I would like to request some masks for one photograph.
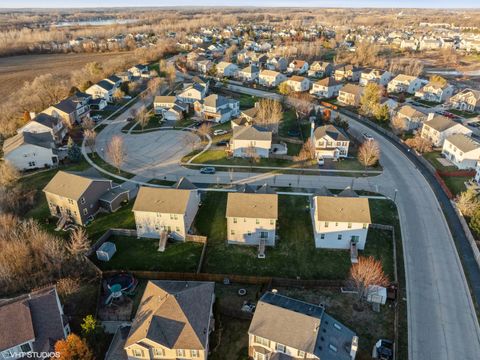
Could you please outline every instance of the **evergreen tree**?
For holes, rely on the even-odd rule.
[[[67,155],[71,162],[80,162],[82,155],[80,148],[76,145],[71,137],[69,137],[67,145]]]

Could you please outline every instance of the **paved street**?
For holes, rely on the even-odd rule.
[[[361,178],[334,176],[275,174],[269,173],[229,172],[219,172],[214,175],[200,175],[198,170],[182,168],[172,157],[161,155],[165,150],[178,159],[187,149],[182,149],[182,141],[176,131],[160,131],[141,135],[129,135],[126,140],[127,148],[137,149],[141,152],[140,159],[135,160],[138,156],[129,153],[125,167],[125,171],[132,171],[142,179],[155,178],[175,180],[182,176],[187,176],[196,183],[238,183],[247,182],[257,184],[269,183],[279,186],[290,186],[310,188],[318,188],[322,186],[339,189],[353,184],[353,188],[379,192],[392,198],[397,189],[396,197],[402,229],[407,284],[409,335],[409,358],[416,360],[478,359],[480,352],[480,333],[477,319],[461,263],[459,258],[449,229],[436,197],[424,177],[411,161],[390,142],[379,135],[374,135],[380,144],[382,152],[381,162],[384,168],[383,175]],[[113,134],[118,134],[124,123],[116,121],[101,132],[98,137],[98,146],[105,146]],[[351,130],[360,133],[373,131],[355,121],[349,121]],[[261,92],[255,90],[255,96],[261,96]],[[141,161],[140,166],[134,163]]]

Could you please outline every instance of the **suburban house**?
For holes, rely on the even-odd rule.
[[[235,193],[229,192],[227,199],[226,215],[227,223],[227,239],[229,243],[262,246],[274,246],[276,239],[276,225],[278,218],[278,194],[242,193]]]
[[[258,302],[248,331],[249,341],[248,355],[254,360],[293,359],[328,360],[354,360],[358,347],[358,338],[353,331],[326,313],[324,307],[298,300],[279,294],[275,289],[270,292],[265,292]]]
[[[369,226],[372,222],[370,213],[369,202],[367,198],[335,196],[313,196],[311,206],[311,211],[316,248],[345,249],[350,249],[351,245],[355,245],[359,250],[363,250],[365,246]]]
[[[119,186],[114,184],[111,180],[102,178],[95,170],[91,169],[82,173],[58,171],[43,190],[45,194],[49,209],[51,215],[62,219],[69,220],[80,225],[84,225],[89,221],[102,209],[109,212],[115,212],[120,207],[122,203],[129,200],[129,192]]]
[[[360,76],[359,83],[361,86],[365,86],[369,83],[375,83],[386,87],[391,79],[393,75],[389,72],[384,70],[376,69],[367,69],[362,72]]]
[[[50,133],[54,140],[56,144],[61,144],[64,140],[68,132],[68,129],[63,120],[60,118],[43,113],[39,113],[33,117],[33,119],[17,130],[17,133],[25,132],[32,133]]]
[[[303,74],[307,73],[308,69],[309,69],[309,65],[306,61],[300,60],[294,60],[288,65],[287,72],[300,75]]]
[[[107,79],[103,79],[85,90],[86,93],[92,96],[93,99],[100,99],[98,98],[104,99],[108,102],[112,102],[114,93],[117,88],[115,84]]]
[[[259,84],[268,87],[275,87],[279,85],[281,83],[286,80],[286,76],[276,71],[270,70],[262,70],[259,75]]]
[[[272,144],[272,132],[255,125],[247,125],[245,126],[235,126],[233,129],[233,134],[230,143],[229,149],[232,153],[234,157],[252,157],[256,156],[268,159]]]
[[[428,121],[424,122],[421,133],[421,137],[430,140],[435,147],[442,147],[445,139],[451,135],[458,134],[463,134],[469,136],[473,133],[469,128],[446,117],[432,113],[428,114]]]
[[[238,71],[237,76],[237,77],[243,81],[248,82],[253,82],[257,80],[259,76],[260,71],[258,67],[254,65],[250,65]]]
[[[112,83],[115,87],[116,88],[120,87],[122,83],[122,78],[116,75],[112,75],[104,79],[105,80],[108,82]]]
[[[56,117],[63,119],[65,122],[65,124],[73,125],[82,123],[82,121],[90,116],[90,109],[88,104],[90,97],[81,97],[73,96],[59,102],[59,103],[53,105],[42,111],[43,113]]]
[[[414,51],[418,50],[419,43],[417,39],[403,39],[400,44],[400,48],[406,50],[412,50]]]
[[[419,41],[419,50],[423,51],[428,50],[436,50],[440,49],[442,44],[440,40],[436,39],[429,39],[425,38]]]
[[[221,61],[223,62],[219,62],[216,66],[218,76],[231,77],[235,76],[238,70],[238,66],[229,62],[227,62]]]
[[[399,109],[394,116],[394,118],[399,120],[397,124],[403,123],[402,129],[407,131],[416,129],[422,126],[427,119],[427,114],[423,113],[410,105],[403,105]]]
[[[340,158],[346,158],[348,154],[350,140],[343,130],[333,125],[326,125],[318,127],[313,133],[313,135],[315,150],[315,156],[318,158],[327,158],[337,160]]]
[[[452,108],[462,111],[473,112],[480,112],[480,90],[464,89],[455,95],[451,97],[449,102]]]
[[[200,84],[201,83],[195,83],[191,85],[180,91],[177,95],[177,99],[181,100],[183,102],[188,104],[192,104],[196,101],[202,101],[205,97],[208,90],[208,86]]]
[[[308,72],[308,76],[311,77],[315,77],[319,78],[327,76],[329,76],[333,73],[334,69],[333,63],[316,61],[311,64],[309,69]]]
[[[442,154],[455,165],[458,169],[475,169],[477,162],[480,158],[480,143],[472,138],[466,135],[458,133],[449,136],[445,139],[442,150]]]
[[[138,237],[153,238],[160,238],[162,232],[164,232],[170,237],[176,240],[184,241],[190,229],[199,207],[200,197],[197,189],[152,188],[144,186],[139,189],[133,208]]]
[[[179,100],[174,96],[155,96],[153,105],[155,114],[162,115],[165,120],[170,121],[177,121],[182,119],[184,114],[188,112],[188,105],[180,100]]]
[[[480,161],[477,161],[475,169],[476,173],[475,171],[474,181],[478,184],[476,185],[480,185]]]
[[[339,91],[338,95],[337,100],[344,105],[352,106],[355,107],[359,106],[360,102],[364,89],[364,88],[358,85],[348,83],[343,86]]]
[[[416,91],[419,90],[422,85],[422,81],[417,77],[408,75],[402,74],[398,75],[388,83],[387,90],[390,93],[404,93],[415,94]]]
[[[208,73],[213,66],[214,64],[211,60],[205,59],[201,59],[203,60],[198,60],[196,63],[196,69],[200,72],[204,74]]]
[[[58,163],[58,157],[56,153],[54,140],[51,134],[47,132],[41,133],[20,132],[14,136],[6,139],[3,144],[3,155],[5,160],[7,161],[20,171],[56,166]]]
[[[318,97],[323,98],[330,98],[338,96],[340,90],[343,86],[342,82],[338,82],[332,77],[327,77],[314,83],[313,84],[310,93]]]
[[[286,58],[281,56],[272,56],[266,60],[265,67],[265,68],[269,70],[273,70],[282,72],[286,70],[288,66],[288,62]]]
[[[215,282],[181,281],[149,280],[147,284],[124,347],[128,360],[151,359],[185,359],[206,360],[209,352],[209,337],[214,328],[213,306],[215,299],[214,288]]]
[[[207,120],[212,120],[216,122],[223,123],[230,120],[234,117],[239,116],[239,101],[234,99],[229,98],[216,94],[212,94],[202,100],[194,102],[194,106],[195,114],[201,118]]]
[[[350,81],[355,82],[359,81],[362,70],[362,69],[355,67],[352,65],[341,65],[336,67],[334,73],[334,77],[336,81]]]
[[[129,72],[135,77],[141,77],[144,75],[149,73],[149,70],[148,65],[140,64],[138,64],[128,69]]]
[[[0,359],[3,360],[33,358],[37,357],[32,353],[49,353],[54,351],[55,342],[66,338],[70,332],[70,328],[66,317],[63,312],[63,308],[55,287],[50,286],[39,290],[13,298],[0,301],[0,342]]]
[[[442,83],[434,82],[430,81],[430,82],[417,91],[415,92],[415,96],[423,100],[433,102],[442,103],[449,99],[453,95],[454,87],[446,82]]]
[[[310,88],[311,83],[309,79],[305,77],[294,75],[286,80],[287,85],[291,88],[292,91],[297,92],[301,92],[308,91]]]

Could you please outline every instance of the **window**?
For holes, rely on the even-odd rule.
[[[342,240],[342,234],[338,234],[337,238],[338,240]]]
[[[298,350],[297,356],[302,357],[302,358],[305,357],[305,352],[301,350]]]
[[[270,341],[267,339],[263,338],[259,336],[255,336],[254,338],[254,342],[261,345],[268,347],[270,346]]]
[[[352,223],[348,223],[348,227],[349,229],[352,228]]]
[[[260,234],[260,238],[264,239],[268,239],[268,232],[266,232],[262,231]]]
[[[329,222],[325,222],[324,225],[326,228],[329,226]]]
[[[192,358],[196,358],[200,357],[199,351],[197,350],[190,350],[190,355]]]
[[[252,235],[251,231],[248,231],[247,234],[247,236],[251,236]]]
[[[29,168],[30,167],[34,167],[36,164],[36,162],[34,161],[32,161],[28,163]]]
[[[270,225],[274,225],[274,221],[272,218],[270,221]]]
[[[176,355],[179,356],[183,356],[181,357],[185,356],[185,350],[181,349],[177,349],[176,351]]]
[[[276,345],[276,351],[280,351],[279,352],[285,353],[286,350],[286,346],[282,344],[278,343]]]
[[[237,218],[233,218],[233,223],[237,224],[235,223],[237,223]]]
[[[322,239],[325,239],[325,234],[320,234],[320,238]]]
[[[367,229],[367,225],[365,222],[363,225],[363,229]]]
[[[176,226],[176,231],[179,232],[180,231],[180,227]]]
[[[256,224],[259,224],[259,219],[256,219]]]
[[[84,197],[83,196],[80,200],[81,204],[85,204],[85,202],[86,202]]]
[[[335,226],[338,226],[338,222],[337,223],[336,221]]]
[[[235,235],[235,231],[233,230],[231,230],[231,235]]]
[[[134,356],[139,356],[143,357],[143,350],[137,349],[133,349],[132,352]]]
[[[164,350],[161,348],[154,348],[153,350],[153,354],[155,357],[158,356],[164,356],[165,354]]]

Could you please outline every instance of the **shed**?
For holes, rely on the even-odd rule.
[[[384,305],[386,303],[387,297],[387,290],[385,287],[374,285],[370,285],[367,290],[367,301],[371,303],[375,303]]]
[[[116,252],[116,247],[114,243],[110,242],[105,242],[96,250],[97,259],[101,261],[104,261],[108,262],[113,256]]]

